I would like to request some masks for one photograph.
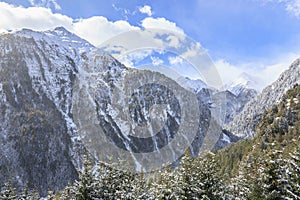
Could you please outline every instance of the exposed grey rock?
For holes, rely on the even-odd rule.
[[[180,85],[183,85],[195,92],[200,100],[202,102],[214,107],[212,99],[218,99],[222,98],[226,101],[224,110],[226,112],[225,117],[223,120],[225,125],[232,121],[235,117],[237,115],[241,112],[246,104],[251,100],[258,95],[258,91],[254,88],[251,87],[256,85],[251,83],[255,80],[248,80],[250,78],[244,74],[242,77],[232,83],[232,85],[229,85],[219,90],[210,87],[206,85],[203,81],[199,80],[193,80],[186,78],[181,77],[177,80]]]
[[[222,133],[221,133],[219,138],[218,141],[217,141],[212,149],[212,151],[218,150],[223,148],[228,145],[232,143],[235,143],[242,139],[244,139],[239,137],[231,133],[226,130],[222,130]]]
[[[67,132],[67,125],[64,117],[50,98],[43,92],[36,90],[34,83],[36,80],[31,77],[28,64],[27,59],[36,59],[41,71],[46,67],[41,64],[41,60],[46,59],[45,65],[49,67],[57,67],[47,59],[46,54],[55,52],[51,51],[41,50],[35,41],[31,38],[27,38],[11,35],[5,35],[0,37],[0,72],[1,97],[0,102],[1,112],[0,116],[1,120],[0,129],[0,184],[2,184],[10,179],[13,183],[19,186],[23,186],[28,183],[29,187],[37,189],[42,194],[46,194],[47,189],[60,190],[69,182],[74,181],[77,177],[77,172],[72,162],[70,154],[71,139]],[[73,67],[65,57],[65,62],[69,67]],[[72,79],[72,71],[65,75]],[[63,83],[59,88],[64,91]],[[38,78],[43,78],[47,75],[45,74]],[[63,108],[65,103],[61,102]]]

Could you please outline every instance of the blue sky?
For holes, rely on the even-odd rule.
[[[285,4],[273,2],[266,3],[262,1],[248,0],[194,0],[187,1],[177,0],[164,0],[160,1],[156,0],[152,1],[136,0],[114,0],[110,1],[104,0],[61,0],[56,2],[61,6],[61,10],[56,10],[51,6],[54,12],[62,13],[75,19],[82,18],[87,18],[98,15],[104,16],[111,21],[123,20],[127,20],[130,24],[138,26],[140,22],[146,16],[138,11],[138,7],[147,5],[151,6],[153,17],[163,17],[171,21],[176,23],[178,27],[182,28],[188,36],[200,42],[204,47],[210,51],[210,55],[214,58],[223,58],[234,63],[238,63],[241,61],[250,61],[268,56],[274,56],[287,48],[291,50],[299,50],[300,38],[300,19],[294,15],[285,10]],[[8,2],[18,4],[29,6],[29,2],[24,1],[6,1]]]
[[[72,19],[75,21],[81,19],[88,19],[94,16],[103,16],[109,22],[114,22],[119,21],[126,22],[131,26],[142,27],[142,21],[146,18],[163,18],[180,29],[189,37],[198,42],[205,48],[222,73],[228,69],[237,74],[244,71],[251,73],[261,70],[267,74],[273,68],[275,75],[264,82],[268,83],[275,79],[278,74],[288,67],[291,61],[300,56],[300,0],[294,0],[190,0],[186,1],[180,0],[114,0],[110,1],[104,0],[17,0],[7,0],[1,2],[6,2],[13,5],[27,7],[37,6],[50,8],[52,13],[59,13]],[[140,8],[148,5],[148,10],[141,12]]]

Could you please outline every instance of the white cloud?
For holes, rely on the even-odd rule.
[[[192,43],[190,47],[184,52],[183,52],[181,56],[186,59],[198,56],[199,53],[202,52],[204,53],[205,51],[206,50],[202,48],[200,44],[201,43]]]
[[[185,45],[187,43],[182,43],[185,38],[184,31],[174,23],[163,18],[156,18],[148,17],[141,21],[141,27],[146,30],[141,30],[141,28],[134,26],[123,20],[113,22],[102,16],[95,16],[90,18],[75,20],[65,15],[54,13],[49,8],[37,7],[31,7],[27,8],[14,6],[0,1],[0,33],[4,30],[17,30],[23,28],[27,28],[39,31],[49,30],[59,26],[64,26],[64,27],[97,46],[119,34],[133,30],[139,30],[126,37],[122,38],[112,47],[116,48],[116,44],[120,51],[125,52],[125,54],[121,54],[120,59],[124,62],[133,67],[134,61],[139,60],[146,56],[151,55],[151,49],[168,49],[170,46],[175,48],[184,46],[183,51],[178,53],[179,57],[169,57],[169,63],[177,66],[179,72],[184,73],[184,69],[182,59],[188,59],[192,64],[209,63],[208,57],[199,43],[193,43]],[[244,63],[237,65],[233,65],[221,59],[216,61],[215,65],[224,83],[228,82],[237,77],[244,72],[258,76],[264,81],[264,85],[269,84],[276,79],[283,70],[287,68],[292,61],[300,54],[291,53],[281,56],[281,60],[275,61],[271,64],[260,64],[264,61],[252,63]],[[290,10],[298,8],[300,0],[294,0],[296,6],[289,8]],[[127,50],[135,50],[134,55],[128,56]],[[155,58],[152,58],[154,64],[159,64],[162,62]],[[157,37],[157,34],[162,35],[166,34],[166,38]],[[179,34],[169,34],[169,30],[174,31]],[[122,55],[126,58],[122,60]],[[55,1],[47,1],[52,3]],[[192,75],[195,73],[189,73]]]
[[[176,35],[177,36],[171,35],[170,34],[167,38],[168,42],[169,40],[169,45],[175,47],[177,47],[177,49],[180,45],[180,38]]]
[[[178,56],[174,56],[176,57],[169,57],[168,60],[171,65],[179,64],[183,62],[183,59]]]
[[[80,19],[75,21],[71,18],[65,15],[54,13],[48,8],[40,7],[31,7],[27,8],[21,7],[17,7],[0,1],[0,30],[17,30],[25,28],[41,31],[52,29],[58,26],[64,26],[64,27],[90,42],[94,45],[97,46],[108,39],[117,35],[123,32],[139,29],[140,28],[132,26],[126,21],[121,20],[112,22],[101,16],[98,16],[85,19]]]
[[[129,53],[119,59],[119,61],[125,65],[125,66],[130,67],[134,67],[136,63],[142,60],[148,56],[152,54],[152,50],[140,50],[142,51],[137,51]]]
[[[287,11],[293,15],[297,17],[300,17],[300,0],[294,0],[292,1],[288,3],[287,2],[286,9]]]
[[[238,67],[233,65],[226,61],[222,59],[221,59],[214,62],[216,68],[221,78],[223,83],[228,83],[238,78],[238,77],[243,71],[242,69]]]
[[[86,39],[90,42],[96,46],[98,46],[102,43],[111,38],[121,33],[133,30],[139,30],[139,28],[131,25],[126,21],[122,20],[116,21],[114,22],[108,21],[108,19],[102,16],[96,16],[89,18],[85,19],[81,19],[75,23],[73,24],[74,32],[79,36]]]
[[[117,52],[115,55],[113,51],[113,56],[121,60],[127,54],[133,52],[139,54],[138,51],[142,51],[146,49],[155,49],[155,51],[162,51],[167,50],[174,52],[174,49],[179,49],[181,50],[186,48],[183,42],[186,38],[183,30],[176,26],[176,24],[167,20],[163,18],[156,18],[148,17],[142,20],[141,28],[135,27],[134,31],[127,32],[116,37],[102,44],[106,50],[115,49],[115,46],[120,46],[124,47],[121,52]],[[130,59],[133,57],[129,57]]]
[[[139,11],[144,14],[147,14],[148,16],[152,16],[153,12],[152,14],[151,7],[149,5],[145,5],[145,6],[139,8]]]
[[[164,62],[164,61],[157,57],[150,56],[152,57],[150,57],[152,61],[152,63],[155,67],[156,66],[162,65]]]
[[[158,29],[172,31],[177,32],[184,35],[184,31],[176,25],[176,23],[170,21],[164,18],[156,18],[148,17],[144,19],[143,19],[141,24],[143,28],[148,29]]]
[[[141,21],[141,27],[146,30],[141,30],[141,28],[130,24],[126,20],[110,21],[102,16],[96,16],[88,18],[75,20],[65,15],[52,12],[50,8],[38,7],[31,7],[27,8],[14,6],[0,1],[0,31],[7,30],[18,30],[24,28],[40,31],[52,29],[58,26],[63,26],[72,32],[85,39],[94,45],[98,46],[109,39],[113,38],[119,34],[134,30],[140,30],[140,33],[134,33],[131,40],[129,41],[125,37],[123,46],[127,47],[129,42],[132,48],[137,47],[149,47],[158,46],[163,49],[167,45],[174,47],[178,46],[181,40],[175,37],[178,35],[183,37],[183,30],[177,27],[175,23],[169,21],[164,18],[156,18],[148,17]],[[30,2],[36,6],[43,3],[47,6],[51,1],[52,4],[57,1],[51,0],[42,0],[38,2],[33,0]],[[165,41],[161,38],[157,37],[158,34],[167,35],[167,41]],[[175,31],[180,34],[169,35],[170,31]],[[152,28],[156,28],[156,30],[149,30]],[[115,44],[121,46],[123,44]]]
[[[24,28],[28,28],[40,31],[54,28],[58,26],[65,26],[68,30],[72,28],[73,19],[64,15],[59,14],[55,13],[55,15],[49,8],[35,7],[24,8],[22,7],[16,7],[12,5],[2,2],[0,2],[0,29],[13,30]]]
[[[39,7],[45,7],[50,8],[52,4],[53,7],[54,5],[55,10],[61,10],[61,6],[57,3],[57,0],[40,0],[42,1],[29,0],[29,2],[32,6]]]
[[[128,20],[128,15],[134,16],[137,12],[137,10],[134,10],[132,11],[128,9],[119,7],[114,4],[112,4],[112,8],[113,7],[115,11],[119,12],[125,19],[126,20]]]
[[[260,90],[277,80],[279,76],[283,71],[287,70],[290,65],[293,61],[299,57],[299,54],[293,53],[287,53],[279,59],[275,60],[273,64],[262,64],[264,61],[260,61],[251,63],[241,63],[237,65],[233,65],[226,61],[221,59],[214,62],[214,64],[224,84],[229,83],[238,78],[242,73],[246,73],[251,75],[257,77],[259,82],[258,82]]]
[[[275,3],[284,4],[285,8],[286,11],[290,14],[295,16],[296,17],[300,18],[300,0],[260,0],[263,4],[268,3]]]

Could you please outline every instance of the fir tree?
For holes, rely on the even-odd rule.
[[[139,172],[141,173],[136,174],[133,182],[132,183],[132,187],[133,199],[139,200],[144,199],[148,199],[149,197],[148,191],[149,189],[149,184],[145,173],[143,172]]]
[[[76,199],[81,200],[92,200],[95,194],[95,175],[93,169],[93,164],[88,156],[86,155],[84,158],[84,167],[83,172],[79,172],[79,181],[76,181],[72,192],[76,194],[75,195]]]
[[[267,157],[263,163],[262,162],[260,168],[259,172],[261,179],[262,177],[259,190],[260,196],[265,198],[266,199],[274,200],[277,199],[283,199],[286,197],[286,193],[287,187],[288,186],[287,181],[285,177],[286,166],[284,162],[284,159],[282,159],[282,151],[274,150],[267,155]]]
[[[68,187],[67,185],[64,190],[60,193],[59,198],[59,200],[75,200],[76,193],[75,191],[75,187],[73,185],[69,184],[68,183]]]
[[[244,200],[248,199],[248,198],[250,191],[251,179],[249,176],[249,171],[247,170],[251,169],[251,168],[250,164],[244,161],[242,163],[241,161],[240,167],[238,171],[238,173],[235,177],[231,178],[230,183],[228,186],[226,198],[231,199],[239,199]]]
[[[166,167],[159,171],[157,176],[155,180],[151,183],[149,191],[149,199],[185,199],[184,195],[183,197],[182,195],[183,191],[177,186],[179,176],[175,174],[172,168],[170,167]]]
[[[18,196],[15,188],[12,186],[10,181],[8,181],[5,185],[1,192],[0,193],[0,200],[17,200],[18,198]]]
[[[211,152],[208,152],[204,157],[200,157],[196,159],[196,164],[199,165],[199,171],[197,171],[198,188],[202,191],[200,198],[215,199],[222,199],[223,195],[224,197],[226,193],[226,187],[224,186],[223,179],[222,175],[218,172],[220,172],[220,167],[218,163],[215,159],[215,154]]]
[[[287,196],[294,199],[300,199],[300,154],[299,152],[300,148],[296,147],[294,152],[290,153],[290,159],[287,160],[288,166],[287,174],[289,186],[287,189]]]
[[[118,170],[117,165],[114,164],[110,165],[103,163],[99,163],[97,172],[98,174],[97,178],[96,191],[95,191],[97,195],[96,196],[101,199],[132,199],[133,197],[134,174],[130,173],[132,172],[126,171]]]

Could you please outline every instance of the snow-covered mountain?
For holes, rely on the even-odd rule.
[[[196,93],[200,92],[200,90],[204,88],[208,88],[207,84],[203,81],[199,79],[196,79],[194,80],[187,77],[179,77],[177,80],[178,83],[183,86],[192,90]]]
[[[102,60],[98,63],[101,69],[108,71],[116,66],[124,67],[109,55],[94,48],[91,44],[62,28],[56,28],[55,30],[43,32],[36,32],[26,29],[14,33],[0,34],[0,105],[1,109],[0,140],[0,185],[9,179],[15,184],[21,187],[30,182],[30,188],[34,188],[43,194],[49,189],[55,190],[63,187],[77,178],[77,170],[80,166],[81,157],[85,150],[81,144],[77,128],[72,116],[72,103],[73,87],[78,73],[84,67],[87,60]]]
[[[252,90],[259,91],[259,79],[246,73],[242,73],[238,78],[231,82],[224,85],[223,90],[227,90],[234,94],[235,96],[239,96],[240,94],[246,90]]]
[[[188,132],[195,132],[191,147],[191,152],[196,155],[204,140],[211,118],[211,114],[208,106],[197,99],[194,93],[184,89],[174,81],[161,74],[153,72],[127,68],[108,54],[94,47],[87,42],[63,28],[59,27],[51,31],[37,32],[26,29],[12,33],[0,35],[0,118],[2,122],[0,128],[0,185],[9,180],[21,188],[29,181],[30,187],[36,189],[43,195],[48,189],[56,190],[77,179],[77,171],[81,166],[81,158],[89,146],[82,145],[85,142],[102,148],[104,156],[108,148],[103,148],[107,143],[112,142],[120,148],[130,153],[126,160],[132,159],[137,169],[141,169],[139,163],[138,153],[157,151],[173,138],[178,130],[179,125],[184,121],[195,124],[194,130]],[[140,133],[137,125],[145,126],[150,134],[157,128],[162,128],[162,132],[149,139],[136,140],[134,133]],[[107,136],[102,140],[86,137],[88,132],[93,132],[96,125]],[[165,125],[153,120],[154,126],[149,126],[148,119],[154,112],[161,112]],[[184,94],[181,99],[176,100],[172,91],[158,84],[160,82],[165,83],[176,92]],[[129,85],[137,86],[143,80],[153,81],[138,89],[131,91]],[[184,119],[198,109],[200,110],[199,120],[192,118],[188,121]],[[165,111],[149,109],[154,104],[166,105]],[[192,105],[194,109],[181,115],[180,106],[187,107]],[[168,151],[171,159],[176,159],[177,150],[172,148]],[[134,123],[128,125],[126,117],[130,117]],[[131,98],[126,100],[126,92],[131,92]],[[95,144],[90,141],[102,141],[103,145]],[[194,102],[189,98],[190,94],[195,96]],[[122,114],[127,108],[130,115]],[[154,158],[150,161],[160,161]],[[151,159],[149,155],[144,159]],[[187,129],[194,127],[189,125]],[[182,149],[182,153],[186,150]]]
[[[215,88],[210,87],[203,81],[199,79],[194,80],[187,77],[180,77],[176,80],[180,85],[196,93],[199,99],[201,99],[204,103],[209,104],[214,104],[211,99],[218,99],[222,98],[225,102],[224,104],[225,108],[224,109],[226,113],[224,123],[227,124],[233,120],[235,116],[239,114],[243,110],[244,106],[258,94],[257,87],[258,89],[258,82],[256,78],[250,75],[244,73],[239,76],[239,78],[232,82],[226,85],[219,90]]]
[[[30,182],[32,187],[44,194],[48,189],[56,190],[77,179],[77,171],[81,166],[82,155],[90,148],[101,148],[103,156],[107,158],[109,148],[105,148],[108,143],[112,143],[127,152],[126,160],[132,160],[137,170],[145,170],[140,162],[161,162],[156,154],[154,158],[148,155],[144,157],[142,153],[159,152],[162,147],[174,138],[183,122],[188,122],[183,133],[196,132],[191,141],[187,141],[193,155],[197,155],[201,149],[207,134],[211,133],[208,139],[212,146],[215,141],[219,139],[228,143],[237,139],[222,131],[222,122],[214,117],[225,116],[225,123],[230,122],[252,96],[250,95],[242,96],[243,91],[237,96],[228,91],[218,91],[208,87],[203,81],[184,78],[174,81],[160,73],[143,70],[128,68],[108,54],[94,47],[86,41],[71,33],[61,26],[53,30],[42,32],[37,32],[26,29],[12,33],[0,35],[0,121],[0,144],[0,185],[10,178],[13,183],[21,187]],[[170,148],[164,155],[169,155],[170,163],[186,150],[182,148],[178,154],[177,149]],[[134,134],[152,134],[150,138],[137,139]],[[199,118],[184,119],[197,111],[200,113]],[[159,117],[164,120],[149,120],[152,115]],[[95,131],[101,131],[105,137],[99,138],[99,132],[89,135]],[[152,105],[164,105],[163,109],[156,107],[152,109]],[[215,129],[209,130],[212,121]],[[166,82],[171,90],[163,86]],[[138,85],[145,81],[149,82],[144,85]],[[186,111],[186,107],[193,108]],[[225,145],[222,141],[219,146]],[[140,126],[145,129],[140,130]]]
[[[253,137],[255,132],[256,125],[260,120],[264,111],[268,109],[273,105],[277,103],[284,98],[284,95],[288,89],[292,88],[296,83],[300,84],[300,59],[298,59],[290,65],[289,69],[282,73],[278,79],[273,83],[262,91],[262,93],[248,103],[240,114],[236,116],[234,120],[227,125],[226,129],[238,136],[243,137]]]
[[[59,45],[59,48],[69,48],[74,54],[76,50],[77,56],[78,56],[80,52],[89,52],[92,48],[96,48],[95,47],[85,40],[72,33],[63,27],[58,27],[53,30],[43,31],[45,32],[39,32],[33,31],[29,29],[23,29],[19,31],[14,32],[13,34],[16,35],[23,37],[29,38],[33,38],[37,41],[45,41],[49,44],[54,44]]]
[[[206,83],[201,80],[193,80],[189,78],[185,77],[180,77],[177,81],[180,85],[195,92],[200,102],[201,101],[208,106],[212,107],[216,104],[220,104],[216,102],[219,100],[223,101],[221,104],[223,106],[221,115],[224,126],[226,126],[237,116],[243,111],[244,107],[247,103],[255,98],[258,94],[259,85],[259,81],[257,78],[245,73],[243,73],[235,80],[226,85],[219,90],[209,87]],[[236,142],[242,138],[237,136],[223,129],[220,133],[220,137],[212,149],[219,149],[233,142]]]

